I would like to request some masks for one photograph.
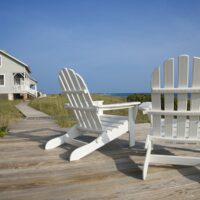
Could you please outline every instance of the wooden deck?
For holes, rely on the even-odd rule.
[[[127,135],[111,143],[79,161],[72,162],[68,162],[69,153],[75,148],[69,145],[65,145],[50,151],[44,151],[44,143],[56,135],[62,134],[66,130],[61,129],[49,119],[32,120],[23,119],[11,127],[9,135],[4,138],[0,139],[0,200],[25,200],[29,199],[34,200],[48,200],[95,199],[136,199],[140,200],[153,199],[186,199],[200,199],[200,168],[196,167],[154,166],[150,167],[147,180],[143,182],[141,169],[144,159],[145,152],[143,149],[145,136],[148,131],[148,124],[141,124],[136,126],[137,140],[136,147],[132,149],[128,148]],[[175,149],[164,149],[165,153],[174,153],[187,154],[183,149],[179,150]],[[189,154],[200,156],[198,151],[189,151]],[[156,149],[160,149],[157,145]]]
[[[52,118],[48,115],[44,113],[32,108],[33,107],[28,106],[28,102],[21,102],[20,104],[16,105],[16,108],[23,114],[26,119],[49,119]]]

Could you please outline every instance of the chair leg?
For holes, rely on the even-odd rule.
[[[96,138],[96,139],[89,143],[76,149],[71,153],[70,157],[70,161],[73,161],[78,160],[83,157],[89,154],[103,146],[108,143],[117,138],[123,134],[120,130],[113,132],[104,132]]]
[[[70,142],[72,139],[77,137],[82,134],[81,133],[81,132],[77,130],[76,125],[70,129],[67,133],[63,135],[50,140],[46,143],[45,148],[46,150],[53,149],[63,144],[64,143]]]
[[[151,154],[152,145],[151,144],[151,140],[147,139],[145,146],[147,146],[146,156],[145,159],[143,169],[143,180],[145,180],[146,179],[148,170],[149,162]]]
[[[150,141],[150,139],[149,135],[147,135],[145,143],[145,147],[143,148],[147,149]]]
[[[138,110],[138,106],[133,107],[129,108],[128,115],[128,121],[129,137],[129,145],[130,147],[135,146],[135,122]]]
[[[74,150],[71,154],[69,160],[72,161],[78,160],[83,157],[91,153],[97,149],[104,145],[105,144],[99,143],[98,143],[96,139],[95,140],[89,143]]]

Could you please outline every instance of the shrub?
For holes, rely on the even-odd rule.
[[[21,101],[12,101],[4,100],[0,100],[0,137],[4,137],[7,132],[7,128],[5,127],[8,127],[10,123],[11,123],[16,120],[22,117],[22,114],[16,109],[15,105],[19,103]]]
[[[151,94],[147,93],[143,93],[145,94],[132,94],[127,97],[127,101],[130,102],[134,101],[138,101],[142,103],[142,102],[146,102],[151,101]]]
[[[142,103],[143,102],[147,102],[151,101],[151,94],[149,93],[145,93],[147,94],[132,94],[127,97],[127,101],[130,102],[134,101],[138,101]],[[161,94],[161,107],[164,111],[165,100],[164,96],[165,95]],[[175,93],[174,98],[174,109],[177,110],[178,105],[177,96]],[[187,110],[190,110],[191,103],[190,100],[190,96],[188,96],[187,105]]]
[[[7,127],[0,127],[0,137],[4,137],[7,133]]]

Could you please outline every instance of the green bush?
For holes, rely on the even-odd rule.
[[[4,137],[7,133],[7,127],[0,127],[0,137]]]
[[[151,100],[151,94],[149,93],[145,93],[147,94],[132,94],[127,97],[127,101],[130,102],[134,101],[138,101],[142,103],[143,102],[150,102]],[[164,96],[165,95],[161,94],[161,109],[163,109],[164,111],[165,100]],[[174,108],[176,111],[178,106],[177,101],[177,95],[174,95]],[[190,110],[190,99],[188,96],[187,105],[187,110]]]
[[[11,123],[16,120],[22,117],[22,114],[16,109],[15,105],[19,103],[20,101],[15,100],[15,101],[4,100],[0,100],[0,137],[3,137],[6,133],[6,127],[8,127],[10,123]]]
[[[127,101],[130,102],[134,101],[138,101],[142,103],[143,102],[147,102],[151,101],[151,94],[149,93],[145,93],[143,94],[132,94],[127,97]]]

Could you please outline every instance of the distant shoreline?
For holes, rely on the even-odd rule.
[[[92,94],[103,95],[107,95],[121,97],[128,97],[129,95],[136,94],[151,94],[149,93],[94,93]]]
[[[97,95],[106,95],[118,97],[124,97],[125,98],[129,96],[130,95],[136,94],[134,95],[143,94],[152,94],[147,92],[145,93],[92,93],[90,94]],[[48,96],[55,95],[60,95],[63,93],[58,93],[60,94],[47,94]]]

